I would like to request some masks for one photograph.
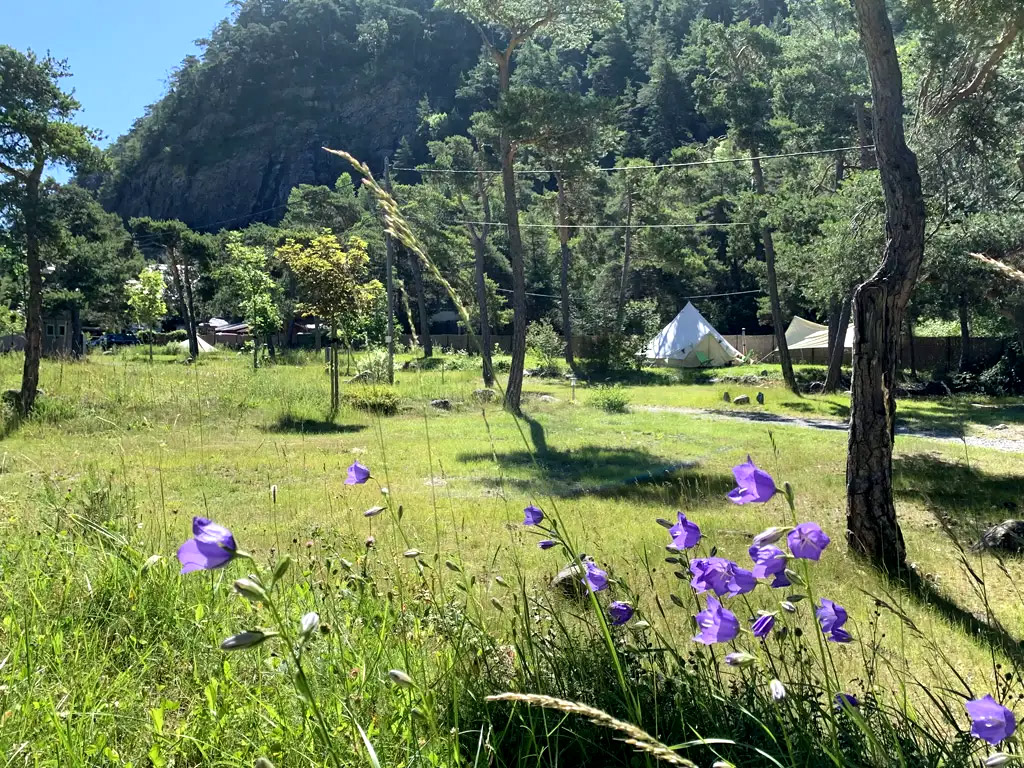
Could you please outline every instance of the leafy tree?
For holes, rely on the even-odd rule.
[[[259,352],[261,340],[281,331],[282,319],[278,304],[279,286],[266,270],[266,256],[263,247],[245,245],[238,233],[230,233],[226,244],[227,262],[220,270],[220,280],[229,287],[229,291],[249,328],[253,343],[253,369],[259,368]]]
[[[772,123],[772,70],[781,53],[777,36],[765,26],[753,26],[747,21],[731,26],[702,20],[694,27],[690,51],[704,64],[704,70],[695,78],[694,86],[705,111],[728,124],[732,135],[739,147],[750,154],[754,188],[760,200],[764,202],[767,192],[760,156],[762,152],[777,147],[778,137]],[[785,337],[786,322],[782,310],[776,271],[773,232],[766,217],[766,210],[759,214],[761,220],[760,235],[765,258],[765,265],[774,331],[784,378],[788,387],[795,393],[798,389]]]
[[[581,48],[588,43],[593,30],[605,28],[616,22],[622,13],[618,0],[438,0],[437,5],[460,12],[472,20],[480,32],[486,52],[497,66],[499,99],[504,100],[510,92],[512,67],[517,50],[526,42],[538,36],[549,37],[555,44],[568,48]],[[512,359],[505,395],[505,407],[518,414],[520,407],[526,348],[527,307],[523,244],[519,224],[519,211],[515,174],[515,149],[508,131],[499,121],[498,152],[502,170],[502,181],[513,281],[513,332]]]
[[[164,298],[166,287],[163,274],[158,268],[149,267],[143,269],[135,280],[129,281],[125,287],[128,305],[134,322],[150,330],[149,343],[149,361],[153,363],[153,334],[159,322],[167,314],[167,307]]]
[[[186,325],[186,332],[188,336],[190,357],[194,360],[199,358],[197,303],[198,284],[202,274],[208,266],[214,247],[212,243],[202,235],[193,231],[180,221],[157,221],[147,218],[131,219],[130,226],[142,250],[156,252],[166,261],[171,278],[172,294],[178,307],[179,312]]]
[[[53,210],[43,185],[43,174],[47,166],[84,167],[95,158],[94,140],[98,139],[98,133],[73,121],[80,104],[60,87],[60,80],[71,75],[65,63],[48,56],[40,60],[34,53],[22,53],[8,46],[0,46],[0,219],[13,223],[14,236],[24,250],[28,287],[25,310],[26,324],[25,360],[19,404],[24,414],[32,410],[38,391],[39,368],[42,351],[43,247],[53,235]]]
[[[332,414],[338,410],[340,392],[338,380],[339,373],[337,349],[338,330],[348,343],[367,318],[385,290],[379,280],[367,280],[368,255],[365,241],[353,237],[344,249],[330,230],[324,230],[306,245],[290,238],[277,250],[277,254],[293,273],[303,301],[299,309],[329,323],[331,328],[331,372],[332,380],[331,403]]]

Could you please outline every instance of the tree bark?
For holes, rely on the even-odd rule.
[[[39,372],[42,352],[42,278],[40,216],[40,183],[44,167],[43,162],[37,162],[26,181],[26,204],[24,212],[26,232],[26,263],[28,274],[28,292],[25,333],[26,338],[25,353],[20,399],[21,412],[26,415],[32,410],[38,393]]]
[[[785,326],[778,289],[773,238],[771,229],[766,223],[761,225],[761,237],[765,252],[766,268],[773,325],[784,380],[788,388],[796,394],[800,394],[798,388],[785,335]],[[751,152],[755,190],[762,199],[766,194],[763,174],[759,156],[759,149],[755,145]]]
[[[265,344],[267,348],[267,353],[270,360],[276,362],[276,346],[274,340],[274,334],[267,334],[265,338]]]
[[[187,315],[186,321],[190,352],[190,355],[194,361],[198,359],[200,350],[199,349],[196,316],[190,262],[187,258],[183,263],[183,281],[185,290]]]
[[[626,299],[629,282],[629,276],[631,257],[633,231],[632,227],[633,195],[632,177],[627,175],[626,186],[626,222],[624,240],[624,248],[619,290],[616,307],[616,322],[615,333],[618,334],[623,332]]]
[[[861,99],[856,99],[855,109],[860,157],[860,170],[867,170],[876,168],[875,155],[871,147],[873,140],[870,127],[870,119],[867,106]]]
[[[84,351],[84,342],[81,319],[81,308],[77,303],[73,303],[70,308],[71,318],[71,357],[76,360],[81,359]]]
[[[421,266],[417,257],[413,256],[410,261],[414,279],[414,284],[417,300],[419,319],[419,332],[425,358],[432,358],[433,350],[432,341],[429,324],[429,317],[426,303],[424,285]]]
[[[483,175],[478,173],[478,190],[481,200],[484,222],[478,235],[473,237],[475,261],[475,279],[480,328],[480,337],[483,381],[486,389],[494,386],[494,374],[492,360],[492,348],[485,274],[485,261],[489,230],[489,225],[491,212]]]
[[[904,313],[920,269],[924,248],[925,207],[916,156],[906,144],[903,120],[904,105],[902,77],[885,0],[853,0],[872,85],[874,143],[886,205],[886,242],[882,263],[874,275],[856,290],[853,308],[855,328],[852,373],[852,395],[847,472],[847,538],[851,550],[862,555],[887,572],[894,573],[905,567],[905,545],[895,512],[892,484],[892,450],[894,437],[896,364]]]
[[[526,331],[527,321],[525,273],[523,249],[519,221],[519,216],[514,167],[514,149],[506,130],[502,128],[499,141],[501,159],[503,192],[509,243],[509,252],[513,281],[513,332],[510,368],[505,391],[504,405],[507,410],[517,415],[521,413],[521,401],[526,352]],[[508,92],[510,72],[509,54],[499,61],[499,88],[502,95]]]
[[[572,334],[571,311],[569,288],[569,280],[571,260],[571,251],[568,243],[569,239],[568,216],[566,208],[564,181],[561,174],[557,174],[558,194],[557,198],[561,263],[560,278],[560,286],[562,325],[562,330],[564,342],[564,354],[566,362],[575,375],[576,367]]]
[[[966,291],[961,291],[959,295],[958,310],[961,338],[961,345],[958,369],[960,373],[965,373],[969,371],[971,366],[972,351],[971,346],[971,336],[969,322],[969,299]]]
[[[832,393],[838,391],[842,378],[842,367],[845,351],[845,341],[850,318],[852,298],[847,298],[842,304],[835,323],[834,336],[831,348],[827,373],[823,392]],[[833,333],[833,327],[830,321],[830,334]]]

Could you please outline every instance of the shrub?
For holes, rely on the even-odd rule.
[[[601,386],[596,388],[589,401],[591,405],[608,413],[627,413],[630,400],[630,396],[620,387],[616,385],[614,386]]]
[[[1006,351],[997,363],[990,368],[982,372],[977,378],[978,384],[987,395],[1000,396],[1016,395],[1024,393],[1024,354],[1019,343],[1015,341],[1007,345]]]
[[[561,375],[561,367],[559,359],[564,351],[565,343],[548,321],[542,320],[530,324],[527,333],[526,341],[528,349],[541,360],[541,375]]]
[[[392,415],[398,412],[401,400],[396,390],[392,386],[376,384],[377,385],[355,385],[349,388],[343,395],[343,399],[349,406],[361,410],[382,415]]]
[[[364,379],[374,383],[384,383],[389,381],[389,373],[388,369],[389,361],[387,348],[376,347],[368,350],[363,356],[360,361],[359,369]]]

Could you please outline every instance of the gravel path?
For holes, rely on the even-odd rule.
[[[645,406],[641,405],[634,408],[650,412],[660,412],[677,413],[715,420],[727,420],[755,422],[833,431],[848,431],[848,423],[832,419],[796,417],[761,411],[729,411],[667,406]],[[967,446],[1016,453],[1024,453],[1024,439],[971,436],[964,438],[953,432],[933,430],[919,430],[903,425],[898,425],[896,429],[897,435],[961,444],[965,442]]]

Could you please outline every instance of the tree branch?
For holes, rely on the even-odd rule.
[[[985,87],[995,72],[1007,51],[1016,39],[1024,22],[1024,15],[1019,15],[1009,20],[1000,38],[986,60],[982,65],[971,82],[959,90],[949,95],[933,112],[933,116],[942,116],[949,113],[957,104],[976,94]]]
[[[22,181],[28,181],[29,177],[28,173],[15,168],[0,161],[0,171],[4,172],[13,177]]]

